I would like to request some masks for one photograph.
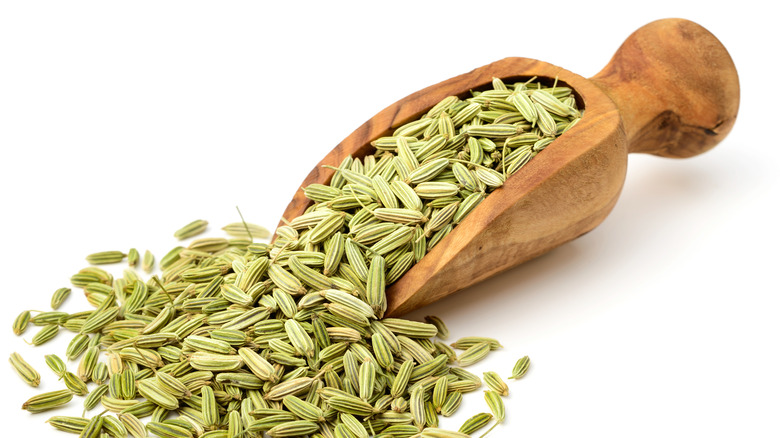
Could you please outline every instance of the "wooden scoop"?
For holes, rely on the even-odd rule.
[[[506,58],[421,90],[389,106],[366,122],[328,153],[303,181],[302,187],[315,183],[328,183],[335,171],[324,166],[337,166],[346,156],[361,157],[373,153],[372,140],[389,135],[399,126],[420,117],[443,98],[452,95],[468,97],[469,90],[489,87],[494,76],[511,82],[536,76],[550,85],[557,76],[558,84],[572,87],[584,114],[581,120],[491,194],[463,221],[431,251],[387,290],[387,317],[404,314],[540,255],[591,230],[604,220],[616,203],[625,179],[628,152],[637,152],[679,158],[690,157],[711,149],[726,136],[734,124],[739,105],[739,87],[736,69],[727,51],[715,37],[701,26],[683,19],[664,19],[647,24],[630,35],[603,70],[590,80],[551,64],[527,58]],[[311,203],[299,189],[283,214],[289,220],[301,215]]]

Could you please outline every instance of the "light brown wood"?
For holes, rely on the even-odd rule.
[[[473,212],[418,263],[388,289],[388,316],[402,315],[540,255],[591,230],[604,220],[616,203],[624,182],[628,152],[642,152],[673,157],[689,157],[710,149],[729,133],[736,117],[739,100],[739,88],[736,70],[726,50],[714,36],[697,24],[682,19],[666,19],[647,24],[630,36],[603,70],[590,80],[548,63],[525,58],[506,58],[419,91],[389,106],[365,123],[327,154],[305,179],[301,187],[314,183],[327,183],[334,173],[324,165],[336,166],[348,155],[362,157],[371,152],[370,141],[389,134],[397,127],[419,117],[440,100],[449,95],[466,96],[469,90],[489,86],[493,76],[509,80],[536,76],[570,86],[575,90],[585,114],[581,121],[486,198]],[[283,215],[286,221],[298,216],[311,204],[299,189]]]
[[[726,50],[712,34],[702,27],[690,21],[678,19],[667,19],[653,22],[641,28],[628,37],[604,69],[590,80],[605,92],[618,106],[629,144],[629,152],[644,152],[666,157],[687,158],[709,150],[722,140],[734,125],[739,105],[739,87],[736,69]]]

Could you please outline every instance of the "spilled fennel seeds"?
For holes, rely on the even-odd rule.
[[[268,231],[256,225],[235,222],[222,229],[235,238],[202,238],[175,248],[158,261],[162,274],[144,282],[135,269],[127,269],[119,279],[97,266],[87,267],[70,278],[96,309],[72,314],[61,312],[21,313],[13,325],[14,333],[22,335],[31,323],[43,327],[31,340],[40,346],[64,329],[75,334],[64,355],[80,362],[74,374],[57,355],[48,355],[45,362],[68,389],[38,394],[24,403],[23,409],[38,413],[66,404],[76,395],[84,396],[85,412],[101,404],[105,412],[91,418],[56,416],[47,421],[56,429],[91,437],[102,435],[143,437],[150,433],[163,437],[292,437],[461,437],[505,420],[503,397],[509,388],[494,371],[485,374],[485,400],[491,412],[478,414],[466,421],[457,433],[438,428],[438,415],[451,416],[461,404],[462,394],[480,389],[483,380],[461,367],[477,362],[501,345],[495,339],[476,337],[463,338],[450,345],[441,342],[449,333],[441,319],[429,316],[426,323],[383,317],[386,308],[385,289],[437,244],[492,191],[580,119],[570,88],[526,83],[506,84],[495,78],[492,91],[476,92],[466,100],[448,96],[421,118],[372,143],[377,151],[361,160],[347,158],[339,165],[330,184],[305,187],[305,194],[315,203],[302,215],[277,230],[278,238],[273,244],[253,242],[269,235]],[[87,257],[91,264],[118,263],[127,257],[130,268],[137,268],[141,254],[134,250],[98,252]],[[11,362],[25,381],[36,386],[40,376],[16,355]],[[199,219],[177,231],[174,236],[183,240],[204,232],[208,223]],[[528,358],[519,359],[510,379],[521,378],[528,369]],[[152,272],[155,258],[148,250],[140,261],[144,272]],[[69,293],[60,288],[51,301],[55,310]]]

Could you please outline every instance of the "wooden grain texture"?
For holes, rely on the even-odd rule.
[[[730,132],[736,119],[739,103],[739,83],[736,68],[727,51],[715,36],[698,24],[682,19],[666,19],[653,22],[641,28],[628,37],[602,71],[590,80],[605,91],[619,107],[629,143],[629,152],[649,153],[666,157],[686,158],[702,153],[712,148]]]
[[[508,179],[503,187],[496,190],[429,253],[389,288],[387,316],[396,316],[418,308],[540,255],[589,231],[601,223],[616,203],[624,182],[628,152],[647,152],[664,156],[685,157],[710,149],[729,132],[736,116],[739,94],[736,72],[726,51],[710,33],[694,23],[674,19],[651,23],[635,32],[621,47],[608,65],[591,81],[554,65],[526,58],[506,58],[421,90],[389,106],[365,123],[327,154],[305,179],[301,187],[314,183],[327,183],[334,173],[323,165],[337,166],[347,155],[362,157],[373,151],[369,141],[392,133],[395,128],[424,114],[430,107],[449,95],[467,96],[469,90],[490,85],[493,76],[508,80],[538,76],[544,81],[554,78],[574,89],[585,114],[581,121]],[[299,189],[283,215],[288,220],[301,215],[310,203]],[[663,44],[672,44],[672,48],[664,51]]]

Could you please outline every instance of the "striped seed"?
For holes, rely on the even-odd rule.
[[[173,236],[179,240],[183,240],[200,234],[205,231],[208,226],[208,221],[200,219],[191,222],[175,231]]]
[[[218,425],[219,420],[219,412],[214,393],[214,390],[209,386],[203,386],[201,389],[201,411],[204,424],[209,427]]]
[[[77,375],[71,372],[66,372],[63,376],[63,382],[70,392],[76,395],[83,396],[88,393],[88,389],[86,383],[80,379]]]
[[[427,237],[432,233],[441,229],[451,222],[461,203],[457,201],[449,204],[443,208],[435,212],[432,216],[430,221],[425,224],[424,233]]]
[[[452,347],[463,350],[467,349],[472,346],[482,343],[486,343],[490,345],[491,350],[495,350],[503,347],[498,340],[491,338],[485,337],[481,337],[471,336],[469,337],[464,337],[460,338],[455,342],[451,344]]]
[[[341,413],[346,413],[357,416],[368,416],[374,414],[374,409],[372,405],[361,399],[355,396],[349,395],[338,395],[331,397],[327,400],[327,404],[333,409]]]
[[[128,431],[124,424],[116,417],[112,416],[104,416],[102,426],[108,434],[110,436],[116,438],[124,438],[128,435]]]
[[[428,427],[422,430],[419,434],[420,438],[469,438],[469,435],[459,432],[451,431],[439,428]]]
[[[463,397],[461,392],[457,391],[451,391],[447,396],[441,408],[441,412],[443,416],[447,417],[452,416],[456,412],[460,405],[462,401]]]
[[[458,193],[459,189],[456,184],[445,182],[433,182],[429,181],[418,184],[414,189],[415,193],[422,199],[432,199],[456,195]]]
[[[310,358],[314,358],[315,352],[315,348],[314,343],[311,338],[306,332],[299,322],[293,319],[285,320],[285,330],[288,336],[288,337],[298,353]]]
[[[417,427],[422,428],[426,424],[424,400],[422,387],[418,387],[413,390],[410,395],[409,406],[409,412],[411,413],[414,423]]]
[[[127,254],[127,258],[128,264],[131,267],[136,267],[138,263],[140,258],[140,254],[136,248],[130,248]]]
[[[490,344],[486,343],[479,343],[481,344],[476,344],[466,349],[458,358],[458,363],[462,366],[468,366],[478,362],[486,357],[490,351]]]
[[[59,326],[55,324],[44,326],[38,333],[33,336],[30,342],[32,345],[39,346],[47,342],[55,337],[59,331]]]
[[[157,382],[152,379],[136,380],[136,386],[139,394],[148,400],[157,405],[169,410],[176,410],[179,406],[179,402],[174,396],[166,392]]]
[[[313,434],[319,430],[319,428],[317,424],[313,422],[304,420],[295,420],[297,421],[292,421],[278,425],[272,428],[266,432],[270,438],[274,438],[295,437]]]
[[[192,438],[193,436],[191,432],[186,428],[180,425],[157,422],[150,422],[146,426],[147,431],[162,438]]]
[[[216,376],[215,381],[216,383],[244,389],[261,389],[265,385],[263,381],[253,374],[241,372],[243,373],[220,373]]]
[[[70,390],[66,389],[39,394],[32,397],[22,404],[22,409],[32,413],[37,413],[52,409],[63,405],[69,402],[73,398],[73,394]]]
[[[385,255],[396,249],[405,245],[412,240],[415,229],[407,226],[401,226],[390,234],[380,240],[371,246],[371,251],[376,253],[379,255]]]
[[[31,314],[30,311],[23,311],[18,315],[14,321],[13,326],[13,332],[18,336],[22,334],[26,329],[28,325],[31,318]]]
[[[126,428],[129,434],[135,438],[143,438],[147,437],[145,426],[136,416],[131,413],[120,413],[116,416],[122,423]]]
[[[427,323],[435,326],[437,330],[437,336],[441,339],[447,339],[449,336],[449,331],[447,327],[443,321],[439,317],[431,315],[429,315],[424,318]]]
[[[314,244],[323,242],[331,237],[331,236],[342,228],[345,222],[345,214],[341,212],[334,212],[322,220],[313,228],[309,232],[309,241]],[[368,184],[370,187],[370,179]]]
[[[533,105],[537,115],[537,123],[539,128],[544,135],[551,136],[555,136],[557,132],[556,124],[554,120],[550,114],[543,106],[538,103],[534,102]]]
[[[372,397],[374,390],[374,385],[376,378],[376,371],[372,362],[366,361],[360,365],[358,383],[359,393],[360,399],[367,400]]]
[[[428,338],[436,336],[438,330],[435,325],[396,318],[384,318],[381,323],[394,333],[411,337],[424,338]]]
[[[59,324],[62,319],[69,317],[69,314],[65,312],[60,312],[52,311],[50,312],[42,312],[30,318],[29,322],[33,323],[35,325],[39,326],[43,326],[51,324]]]
[[[119,263],[125,258],[126,254],[120,251],[104,251],[102,252],[92,253],[86,257],[87,262],[97,265],[104,264],[108,264]]]
[[[290,294],[303,294],[306,290],[303,286],[300,280],[280,266],[275,264],[270,266],[267,272],[270,278],[276,286]]]
[[[288,265],[295,276],[300,279],[301,282],[315,289],[325,289],[331,287],[332,283],[330,279],[316,270],[304,265],[300,259],[296,256],[291,256],[288,261]]]
[[[414,367],[414,360],[407,360],[400,366],[393,381],[390,393],[391,396],[395,397],[399,397],[403,395],[407,388],[408,383],[411,376],[412,371]]]
[[[325,258],[323,266],[323,275],[328,276],[334,274],[337,270],[339,262],[340,263],[344,253],[345,247],[345,240],[343,236],[340,232],[336,232],[330,237],[328,246],[326,244]]]
[[[391,189],[395,195],[400,201],[405,208],[422,211],[423,207],[423,202],[413,188],[406,183],[400,180],[395,180],[391,182]]]
[[[465,434],[470,435],[484,427],[492,421],[494,415],[487,413],[478,413],[465,421],[459,429],[458,431]]]
[[[56,429],[61,431],[75,434],[79,434],[90,421],[86,418],[70,416],[54,416],[45,421]]]
[[[313,404],[292,395],[288,395],[281,400],[285,407],[297,417],[303,420],[314,422],[320,422],[324,421],[324,413],[321,408]]]
[[[372,257],[366,283],[366,302],[371,308],[373,314],[380,318],[384,315],[387,305],[386,293],[385,260],[380,254]]]
[[[65,372],[67,371],[65,363],[57,355],[51,354],[45,356],[45,361],[47,365],[58,377],[58,378],[62,378]]]
[[[314,379],[307,377],[302,377],[300,378],[292,379],[278,384],[274,386],[265,394],[264,398],[268,400],[277,401],[281,401],[286,395],[297,395],[307,390],[311,385]]]
[[[406,224],[408,225],[427,222],[427,217],[420,211],[411,209],[399,208],[378,208],[374,210],[375,217],[381,221],[402,224]]]
[[[89,381],[97,363],[99,356],[100,350],[98,346],[93,346],[88,348],[85,354],[81,359],[77,370],[77,374],[80,379],[85,382]]]
[[[230,236],[242,238],[265,239],[270,236],[270,231],[264,227],[255,224],[242,222],[237,222],[235,223],[231,223],[222,227],[222,230],[226,232]]]
[[[149,273],[153,270],[154,266],[155,259],[153,254],[148,250],[146,250],[143,257],[141,262],[141,266],[144,272]]]
[[[505,418],[505,407],[503,402],[499,394],[491,390],[485,392],[485,399],[493,415],[498,423],[502,423]]]
[[[80,356],[88,347],[89,341],[89,336],[82,333],[75,335],[69,343],[66,349],[66,356],[67,360],[73,360]]]
[[[56,310],[60,307],[70,294],[71,290],[70,288],[58,288],[53,294],[51,300],[51,307]]]
[[[579,117],[579,112],[574,108],[564,103],[550,93],[544,90],[534,90],[529,93],[531,100],[538,104],[550,113],[553,114],[564,117]]]
[[[90,410],[97,406],[98,403],[100,403],[102,397],[107,393],[109,389],[108,385],[104,384],[98,386],[88,393],[84,400],[83,406],[85,412]]]
[[[177,398],[190,398],[192,394],[191,393],[181,380],[165,372],[159,371],[156,373],[157,387],[163,391]]]
[[[109,372],[108,367],[105,362],[98,362],[95,367],[90,377],[92,381],[98,385],[102,385],[109,377]]]
[[[99,438],[101,430],[103,426],[104,419],[101,414],[91,418],[80,433],[78,438]]]
[[[15,352],[9,356],[9,361],[16,372],[24,382],[33,387],[37,387],[40,383],[41,378],[39,373],[21,357],[22,356]]]
[[[512,374],[508,379],[519,379],[523,377],[526,373],[530,365],[530,360],[528,356],[524,356],[518,360],[513,368]]]
[[[490,390],[494,391],[502,396],[508,396],[509,391],[506,383],[499,377],[498,373],[492,371],[488,371],[483,374],[484,381]]]
[[[241,356],[237,355],[229,355],[215,354],[203,352],[196,352],[189,357],[189,363],[194,369],[204,371],[231,371],[236,370],[242,367],[244,362]]]

